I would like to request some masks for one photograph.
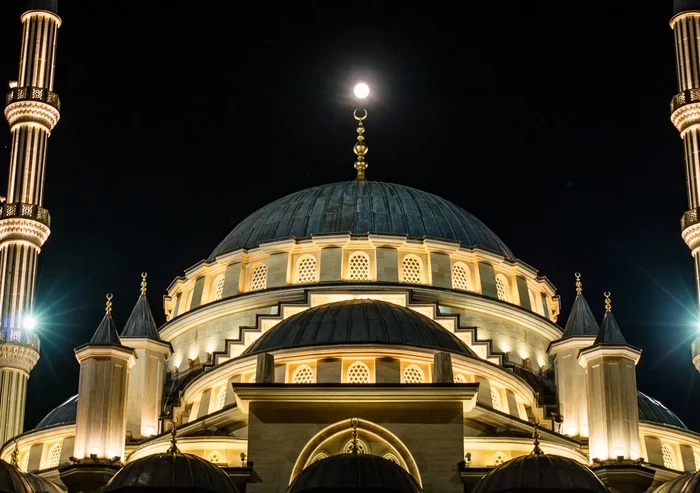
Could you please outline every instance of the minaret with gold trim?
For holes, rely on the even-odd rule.
[[[27,9],[21,16],[23,28],[18,80],[10,83],[10,91],[6,94],[5,111],[12,135],[8,183],[6,199],[0,210],[0,444],[21,432],[23,427],[27,380],[39,357],[39,340],[33,332],[35,323],[33,315],[37,260],[41,247],[49,236],[50,214],[43,206],[44,184],[48,137],[59,119],[60,101],[54,90],[57,32],[62,22],[57,13],[57,0],[30,0]]]

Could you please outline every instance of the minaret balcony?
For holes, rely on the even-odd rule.
[[[40,340],[36,333],[29,331],[20,329],[8,328],[0,328],[0,345],[5,344],[9,344],[28,347],[38,352],[40,348]]]
[[[59,111],[61,106],[60,100],[57,94],[45,88],[35,87],[18,87],[10,90],[6,96],[6,107],[14,103],[24,101],[39,101],[47,104]]]
[[[35,245],[40,249],[47,239],[50,233],[50,215],[48,210],[34,204],[12,203],[3,205],[0,209],[0,242],[15,241],[26,241]]]
[[[19,217],[20,218],[32,219],[39,222],[50,228],[51,218],[49,211],[44,208],[34,204],[14,203],[4,204],[0,210],[0,219]]]
[[[681,236],[691,250],[693,255],[700,249],[700,208],[695,208],[685,212],[681,219]]]
[[[17,124],[38,124],[44,126],[49,133],[58,122],[60,115],[60,100],[57,94],[45,88],[31,87],[12,88],[6,96],[5,115],[7,120],[11,127]]]
[[[700,124],[700,89],[689,89],[673,96],[670,106],[671,114],[671,120],[676,128],[682,133],[687,129],[692,126]]]

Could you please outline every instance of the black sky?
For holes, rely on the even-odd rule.
[[[38,305],[42,313],[42,358],[30,378],[26,425],[31,428],[48,411],[77,391],[78,366],[71,349],[89,340],[103,313],[104,293],[114,292],[114,316],[121,327],[137,298],[141,271],[149,271],[149,296],[157,319],[162,322],[162,294],[177,274],[205,257],[243,217],[282,195],[314,185],[353,178],[354,123],[349,95],[354,80],[367,79],[375,91],[367,122],[369,178],[422,188],[461,205],[489,225],[519,257],[553,281],[562,296],[563,324],[574,295],[573,272],[583,272],[584,293],[598,318],[603,312],[602,290],[612,290],[614,311],[629,343],[644,349],[638,371],[639,389],[664,402],[694,429],[700,429],[700,379],[691,362],[689,342],[696,314],[691,256],[680,238],[679,217],[687,209],[682,144],[668,117],[668,104],[676,89],[670,1],[637,4],[633,10],[620,3],[600,2],[478,2],[295,2],[291,3],[189,2],[186,7],[164,2],[62,2],[56,89],[63,102],[62,118],[50,140],[45,203],[53,215],[52,233],[40,258]],[[13,0],[0,4],[0,66],[7,81],[16,78],[24,2]],[[5,164],[9,159],[9,130],[0,134]]]

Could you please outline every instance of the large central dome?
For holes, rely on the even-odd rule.
[[[256,211],[235,227],[210,255],[211,260],[222,254],[242,248],[253,248],[265,241],[292,237],[305,239],[313,234],[349,233],[354,234],[378,233],[407,235],[416,238],[430,237],[456,241],[467,247],[478,246],[514,258],[507,246],[487,227],[475,217],[463,209],[437,196],[409,187],[381,182],[359,181],[349,181],[314,187],[288,195]]]

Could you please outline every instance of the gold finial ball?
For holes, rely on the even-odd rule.
[[[364,99],[368,97],[370,92],[370,89],[368,85],[364,82],[360,82],[355,85],[355,86],[353,91],[355,96],[359,99]]]
[[[147,274],[146,272],[142,272],[141,275],[142,279],[141,284],[141,294],[144,295],[146,294],[147,286]]]
[[[106,313],[107,315],[111,314],[112,308],[112,301],[113,295],[110,293],[106,295]]]
[[[610,297],[611,295],[610,291],[606,291],[604,292],[605,300],[605,306],[606,312],[610,312],[611,310],[611,301]]]

